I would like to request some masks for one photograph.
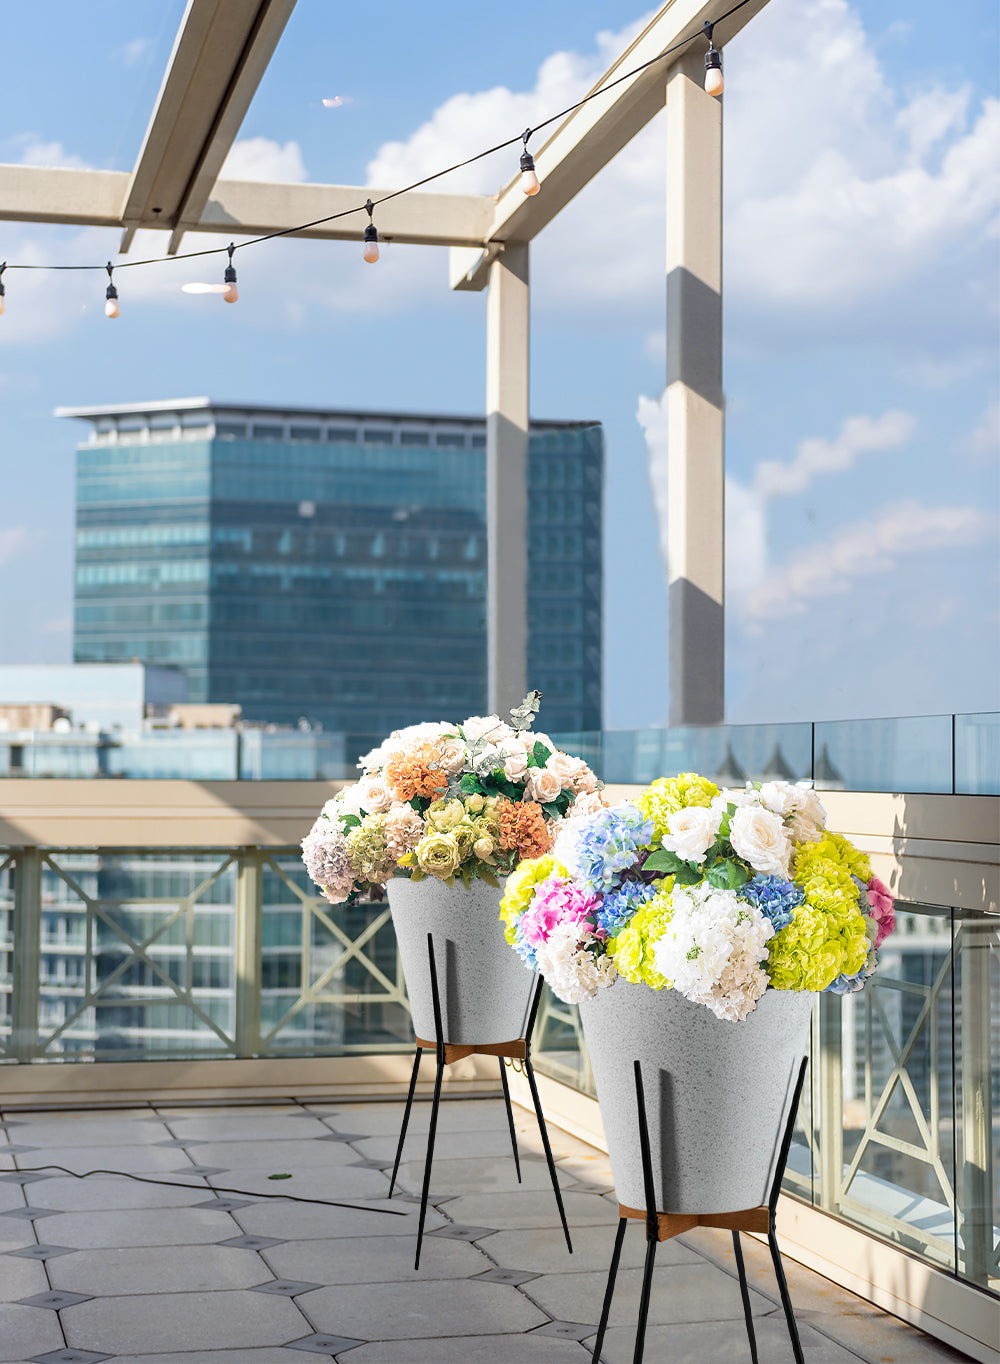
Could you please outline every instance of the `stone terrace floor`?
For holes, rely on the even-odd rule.
[[[567,1255],[533,1117],[516,1108],[524,1184],[516,1185],[502,1100],[447,1100],[442,1106],[421,1271],[413,1273],[416,1212],[429,1103],[416,1103],[401,1172],[404,1199],[385,1200],[402,1110],[401,1102],[299,1103],[4,1113],[0,1137],[0,1362],[78,1364],[113,1358],[117,1364],[300,1364],[309,1355],[364,1364],[579,1364],[590,1359],[617,1217],[606,1156],[552,1129],[575,1254]],[[750,1359],[728,1232],[697,1231],[659,1247],[645,1359],[683,1364]],[[910,1364],[966,1358],[786,1259],[808,1364]],[[745,1236],[761,1360],[773,1364],[793,1359],[766,1251]],[[629,1227],[604,1359],[610,1364],[631,1361],[644,1239],[639,1223]],[[81,1180],[54,1172],[20,1173],[49,1163],[76,1171],[110,1170],[180,1181],[185,1187],[159,1187],[111,1174]],[[365,1212],[264,1198],[264,1194],[359,1202]],[[391,1206],[406,1213],[399,1218],[368,1211]]]

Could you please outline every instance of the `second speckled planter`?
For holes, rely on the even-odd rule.
[[[417,1038],[436,1042],[426,935],[432,933],[445,1042],[470,1045],[504,1042],[524,1037],[531,996],[537,978],[507,945],[498,913],[503,891],[476,879],[468,890],[459,883],[452,887],[431,878],[418,882],[396,877],[388,883],[388,896]]]
[[[659,991],[620,979],[580,1006],[619,1203],[639,1210],[646,1207],[640,1147],[633,1062],[640,1059],[651,1148],[656,1211],[670,1213],[724,1213],[766,1205],[801,1059],[807,1050],[813,994],[768,990],[744,1023],[723,1020],[670,988]]]

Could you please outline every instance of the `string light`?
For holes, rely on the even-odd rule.
[[[238,301],[239,295],[236,270],[232,263],[235,247],[234,243],[230,243],[228,249],[228,264],[224,273],[225,290],[223,294],[224,301],[228,303],[234,303]]]
[[[526,196],[531,197],[538,194],[540,189],[540,183],[535,169],[533,157],[527,149],[527,143],[532,131],[529,127],[523,134],[522,139],[524,147],[520,160],[520,187]]]
[[[713,23],[706,22],[700,31],[681,39],[657,55],[591,91],[573,104],[516,137],[509,138],[472,156],[380,197],[376,203],[369,198],[362,207],[369,213],[369,226],[365,229],[363,259],[374,264],[379,258],[378,234],[372,221],[373,207],[409,193],[521,142],[524,146],[520,161],[522,191],[530,197],[540,192],[540,183],[526,143],[531,135],[563,120],[593,99],[598,98],[683,49],[699,36],[708,38],[709,49],[705,57],[705,90],[712,95],[720,95],[724,88],[721,55],[714,45],[713,29],[752,1],[739,0]],[[232,303],[238,300],[236,273],[232,260],[235,244],[231,243],[227,248],[211,248],[154,258],[120,261],[117,268],[133,268],[218,254],[228,250],[229,260],[222,284],[183,284],[183,291],[193,293],[222,292],[225,300]],[[106,269],[109,277],[105,311],[109,319],[121,316],[117,291],[112,280],[112,265],[100,266],[91,264],[71,265],[4,263],[0,267],[1,277],[5,269],[68,271]],[[241,248],[309,231],[358,212],[355,206],[318,219],[261,235],[242,242]],[[349,102],[348,97],[323,102],[330,107]],[[0,312],[4,311],[4,285],[0,277]]]
[[[369,223],[365,229],[364,237],[363,260],[368,263],[376,263],[380,257],[378,232],[373,223],[372,218],[374,205],[370,197],[364,206],[369,216]]]
[[[705,69],[705,91],[712,96],[718,96],[722,94],[724,89],[724,82],[721,55],[714,45],[713,38],[714,25],[706,22],[703,27],[703,34],[708,39],[709,47],[704,59]]]
[[[117,319],[120,315],[120,306],[118,300],[118,293],[113,281],[113,267],[110,261],[106,265],[109,281],[106,292],[105,315],[110,319]]]

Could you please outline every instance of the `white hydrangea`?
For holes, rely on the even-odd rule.
[[[767,943],[775,932],[770,921],[757,907],[739,900],[734,891],[714,889],[703,883],[693,887],[676,887],[670,897],[672,917],[663,935],[657,939],[652,949],[655,966],[686,998],[705,1005],[719,1018],[742,1022],[754,1008],[770,983],[760,964],[767,956]]]
[[[594,997],[599,990],[614,983],[618,974],[609,956],[597,957],[585,949],[587,942],[594,940],[593,935],[576,925],[564,924],[554,927],[546,942],[536,949],[537,967],[555,994],[565,1003],[577,1003]]]

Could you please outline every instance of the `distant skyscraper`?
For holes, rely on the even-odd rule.
[[[128,660],[181,666],[188,675],[188,701],[237,702],[247,719],[293,724],[301,717],[349,733],[373,736],[418,720],[482,712],[486,705],[485,580],[485,421],[475,418],[222,405],[191,398],[177,402],[58,409],[58,415],[86,419],[93,430],[78,452],[74,659],[80,663]],[[601,645],[603,432],[596,422],[533,422],[529,450],[529,685],[544,692],[542,724],[549,731],[597,730],[601,724]]]

